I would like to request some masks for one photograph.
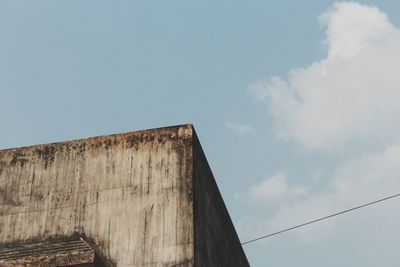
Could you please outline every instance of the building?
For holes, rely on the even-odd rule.
[[[10,149],[0,150],[0,266],[144,266],[148,267],[169,266],[213,266],[241,267],[249,265],[200,144],[192,125],[178,126],[97,137],[72,141]]]

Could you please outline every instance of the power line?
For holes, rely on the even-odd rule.
[[[392,195],[387,197],[370,202],[365,204],[348,209],[317,219],[304,223],[288,228],[279,231],[263,236],[241,243],[241,245],[249,244],[250,243],[263,239],[276,235],[292,230],[311,224],[324,220],[343,214],[349,212],[359,209],[381,202],[400,196],[400,192],[399,194]]]

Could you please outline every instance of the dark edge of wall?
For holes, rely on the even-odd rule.
[[[250,266],[243,249],[234,226],[219,190],[196,133],[193,128],[193,182],[194,190],[193,194],[194,230],[195,245],[194,246],[194,259],[196,267],[205,267],[209,266],[218,267],[245,267]]]

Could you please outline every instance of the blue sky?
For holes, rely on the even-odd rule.
[[[400,152],[400,128],[396,119],[400,105],[398,65],[400,61],[399,41],[400,7],[398,0],[342,2],[315,0],[301,1],[279,1],[46,1],[0,1],[0,148],[6,148],[186,123],[194,124],[240,237],[242,241],[393,193],[399,188]],[[400,216],[394,214],[399,202],[393,201],[380,206],[246,246],[245,250],[252,266],[398,266],[400,259],[396,249]]]

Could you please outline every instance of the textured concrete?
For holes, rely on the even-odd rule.
[[[109,266],[248,266],[247,261],[195,134],[192,125],[183,125],[174,127],[164,128],[57,143],[5,150],[0,151],[0,247],[28,240],[38,242],[52,238],[76,235],[84,236],[102,260]]]
[[[33,266],[37,267],[60,266],[71,266],[87,264],[87,266],[93,266],[95,261],[95,252],[86,242],[78,237],[71,237],[69,238],[53,239],[40,242],[32,242],[14,243],[7,246],[2,246],[0,249],[0,266],[5,267]]]

